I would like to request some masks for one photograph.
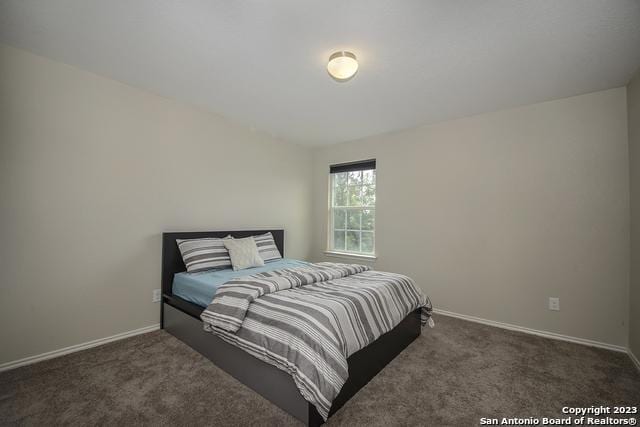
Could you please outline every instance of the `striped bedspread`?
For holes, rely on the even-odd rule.
[[[367,266],[332,263],[318,263],[303,267],[267,272],[231,280],[219,288],[211,303],[201,315],[205,329],[216,334],[226,341],[242,348],[256,357],[289,373],[305,399],[315,405],[321,416],[326,420],[333,401],[348,378],[347,358],[399,324],[409,313],[423,307],[423,321],[427,320],[431,312],[431,303],[410,278],[399,274],[372,271]]]

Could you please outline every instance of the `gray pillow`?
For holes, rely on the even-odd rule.
[[[270,232],[264,234],[253,237],[257,247],[260,255],[265,262],[277,259],[281,259],[282,257],[275,243],[272,233]]]
[[[216,269],[230,268],[232,264],[229,253],[224,244],[222,238],[202,238],[200,239],[180,239],[176,240],[182,256],[183,260],[188,272],[197,272]]]

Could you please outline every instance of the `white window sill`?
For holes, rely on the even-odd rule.
[[[377,256],[373,255],[360,254],[335,251],[325,250],[324,254],[330,257],[350,258],[363,260],[374,261],[377,259]]]

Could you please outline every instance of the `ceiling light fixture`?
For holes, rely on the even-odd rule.
[[[334,53],[329,57],[329,61],[327,65],[327,71],[337,82],[345,82],[351,79],[356,73],[358,69],[358,63],[355,54],[347,51],[339,51]]]

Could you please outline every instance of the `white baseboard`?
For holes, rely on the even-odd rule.
[[[495,321],[438,309],[434,309],[433,312],[437,314],[448,316],[496,327],[509,330],[516,331],[548,338],[570,342],[595,347],[602,348],[619,352],[630,353],[627,347],[575,337],[555,333],[546,331],[537,330],[516,325]]]
[[[640,361],[634,354],[629,348],[627,352],[632,361],[635,365],[638,370],[639,372],[640,370]]]
[[[516,331],[553,339],[565,341],[621,352],[627,353],[632,361],[640,372],[640,362],[630,349],[621,346],[580,338],[544,331],[537,330],[520,326],[481,318],[438,309],[432,311],[437,314],[461,319],[504,329]],[[111,342],[138,335],[158,330],[161,325],[155,324],[149,326],[125,332],[107,337],[32,356],[17,360],[0,364],[0,372],[31,364],[102,345]]]
[[[110,336],[75,345],[28,357],[21,359],[0,364],[0,372],[35,363],[45,360],[50,359],[83,350],[98,346],[111,342],[138,335],[158,330],[160,326],[158,323],[153,325],[125,332]]]

